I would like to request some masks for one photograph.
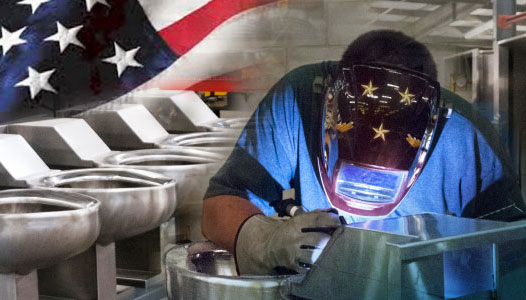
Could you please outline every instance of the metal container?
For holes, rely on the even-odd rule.
[[[178,246],[168,251],[165,257],[165,263],[167,271],[167,290],[169,299],[174,300],[207,299],[249,299],[253,300],[264,299],[290,299],[285,296],[287,279],[292,276],[238,276],[233,256],[225,250],[221,249],[208,241]]]
[[[226,156],[231,152],[237,140],[237,136],[232,134],[233,133],[218,131],[214,131],[210,132],[202,132],[176,135],[172,135],[158,143],[158,147],[168,149],[183,147],[187,148],[203,150],[221,154]]]
[[[100,232],[100,224],[98,215],[100,202],[93,198],[81,194],[51,191],[22,189],[0,191],[0,273],[12,273],[25,274],[34,269],[48,266],[77,254],[85,250],[94,243]]]
[[[200,124],[200,127],[207,131],[221,131],[240,132],[244,128],[246,124],[249,120],[246,116],[241,118],[222,118],[215,121]]]
[[[101,232],[97,242],[103,244],[137,235],[157,227],[162,223],[168,220],[173,213],[176,206],[175,189],[175,181],[155,173],[135,170],[111,168],[105,169],[96,168],[94,169],[82,169],[58,172],[27,181],[31,187],[50,189],[56,191],[76,192],[92,196],[101,201],[100,217],[101,221]]]
[[[224,156],[219,154],[193,149],[159,149],[141,150],[122,152],[109,155],[96,162],[100,167],[116,167],[134,169],[140,169],[155,172],[166,176],[173,179],[177,182],[177,195],[176,224],[177,230],[174,242],[178,241],[199,240],[203,239],[201,232],[202,201],[207,188],[210,177],[216,173]]]

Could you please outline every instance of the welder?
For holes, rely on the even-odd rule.
[[[226,163],[211,180],[204,202],[202,226],[204,235],[210,240],[234,253],[240,274],[273,274],[277,271],[288,270],[303,273],[314,263],[329,240],[334,229],[341,225],[341,216],[348,222],[359,222],[374,218],[384,218],[426,213],[439,213],[464,217],[511,221],[524,218],[526,210],[510,161],[490,124],[457,95],[440,88],[433,59],[426,47],[403,33],[383,30],[365,33],[350,44],[339,62],[325,62],[303,66],[291,71],[272,87],[256,109]],[[293,211],[280,212],[294,217],[275,217],[275,207],[282,207],[282,191],[294,188],[295,199],[291,206]]]

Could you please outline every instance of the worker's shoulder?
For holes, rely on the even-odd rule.
[[[441,99],[446,107],[452,109],[452,111],[446,123],[447,132],[451,135],[458,137],[461,135],[466,135],[473,136],[474,133],[480,139],[489,145],[498,156],[502,157],[506,156],[505,151],[500,142],[499,136],[490,121],[479,112],[477,110],[473,105],[458,95],[452,92],[442,88],[441,91]]]
[[[457,116],[453,119],[460,123],[469,123],[475,128],[485,134],[493,135],[495,133],[493,128],[489,120],[485,117],[470,103],[458,95],[446,89],[442,88],[441,91],[441,99],[446,108],[452,109],[454,113],[453,116]]]
[[[286,74],[283,78],[286,82],[292,85],[300,84],[303,86],[305,86],[307,82],[311,82],[315,80],[316,77],[320,77],[324,78],[329,74],[333,73],[337,67],[338,62],[332,61],[324,61],[322,62],[308,64],[297,67]]]

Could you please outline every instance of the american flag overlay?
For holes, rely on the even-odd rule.
[[[203,3],[172,23],[155,20],[155,12],[163,9],[164,4],[167,10],[178,2],[183,3],[187,0],[174,0],[168,5],[166,0],[49,0],[0,0],[0,112],[8,112],[21,106],[36,105],[54,110],[93,103],[102,103],[118,97],[154,77],[195,46],[217,27],[233,16],[249,9],[276,1],[272,0],[213,0],[209,1],[195,0]]]

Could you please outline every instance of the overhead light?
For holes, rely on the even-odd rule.
[[[439,7],[441,6],[437,5],[431,5],[424,3],[411,2],[393,1],[375,1],[371,3],[371,7],[378,8],[390,9],[407,10],[422,10],[431,11],[435,10]]]
[[[480,38],[479,34],[480,35],[482,35],[485,31],[490,30],[493,28],[493,20],[490,20],[477,27],[474,28],[463,34],[465,39],[469,39]]]
[[[470,13],[470,15],[481,16],[493,16],[493,10],[491,9],[481,8],[479,8]]]
[[[413,16],[409,16],[407,17],[402,21],[406,22],[413,23],[421,19],[420,17]]]
[[[378,14],[378,15],[374,17],[377,21],[390,22],[404,22],[413,23],[421,19],[419,18],[421,17],[409,16],[402,15],[386,14]]]
[[[429,11],[433,11],[437,10],[440,6],[441,5],[433,5],[429,4],[427,5],[423,8],[422,9],[422,10]]]
[[[449,24],[449,26],[456,27],[474,27],[479,25],[483,22],[479,20],[457,20]]]
[[[376,17],[378,21],[391,22],[398,22],[403,21],[406,17],[407,16],[401,15],[385,14],[381,14]]]

